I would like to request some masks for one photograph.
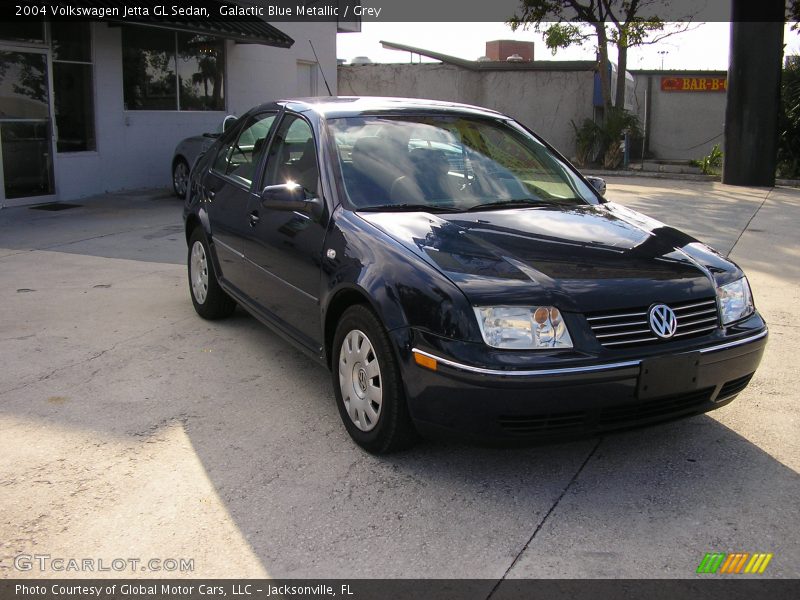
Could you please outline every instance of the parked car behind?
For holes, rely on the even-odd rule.
[[[214,143],[221,134],[236,122],[236,116],[228,115],[223,119],[216,132],[208,132],[201,135],[193,136],[184,139],[176,146],[171,163],[172,182],[175,195],[181,198],[185,197],[188,182],[191,169],[199,157],[203,155]]]
[[[331,370],[336,403],[347,431],[361,447],[378,454],[408,446],[418,434],[454,433],[489,440],[555,439],[649,424],[710,411],[728,403],[748,384],[761,359],[767,337],[767,325],[756,310],[745,274],[736,264],[685,233],[605,199],[595,186],[543,140],[511,119],[491,110],[434,101],[372,98],[326,98],[274,102],[255,107],[214,143],[192,171],[184,209],[191,299],[198,314],[207,319],[224,318],[239,305]]]

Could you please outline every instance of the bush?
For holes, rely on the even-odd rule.
[[[695,166],[700,168],[703,174],[710,175],[718,175],[722,166],[723,153],[719,144],[715,144],[710,153],[698,160],[691,161],[692,166]]]
[[[596,123],[590,119],[585,119],[579,127],[573,122],[571,122],[576,135],[577,161],[579,165],[584,166],[596,161],[598,157],[602,157],[602,167],[609,169],[617,169],[623,161],[623,154],[621,140],[626,131],[632,137],[641,135],[641,129],[637,115],[622,109],[612,107],[607,113],[605,120],[601,123]]]

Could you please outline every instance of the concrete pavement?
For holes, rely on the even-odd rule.
[[[706,551],[774,552],[766,576],[800,577],[800,515],[796,509],[800,488],[800,378],[797,367],[800,266],[800,190],[734,188],[716,183],[610,178],[608,197],[689,231],[733,257],[749,274],[759,308],[772,328],[766,356],[751,386],[731,405],[708,415],[622,435],[529,449],[489,449],[429,441],[404,454],[376,459],[349,442],[333,402],[329,375],[243,312],[224,322],[207,323],[194,315],[186,286],[179,202],[164,193],[117,195],[82,201],[80,207],[51,214],[19,207],[0,212],[0,432],[0,577],[116,574],[17,572],[13,557],[37,553],[66,558],[191,558],[193,572],[136,572],[142,576],[249,577],[691,577]]]

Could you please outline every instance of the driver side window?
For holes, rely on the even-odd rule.
[[[292,182],[300,184],[304,189],[307,197],[317,197],[319,174],[315,144],[312,129],[306,121],[299,117],[287,115],[282,122],[270,147],[264,186],[288,183]]]
[[[235,140],[223,146],[220,150],[214,162],[213,170],[220,174],[230,177],[249,187],[252,182],[255,170],[266,148],[269,133],[276,116],[273,112],[251,117],[244,128]]]

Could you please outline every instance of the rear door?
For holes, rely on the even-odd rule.
[[[253,175],[267,146],[271,129],[276,119],[277,111],[271,111],[250,116],[237,130],[234,136],[220,148],[204,180],[205,194],[210,201],[208,205],[213,240],[221,271],[220,276],[230,285],[247,294],[249,267],[244,259],[245,238],[250,234],[248,207],[253,181]]]
[[[245,249],[247,259],[255,265],[254,294],[258,304],[272,314],[288,332],[309,348],[320,351],[322,346],[319,299],[321,256],[325,239],[327,218],[272,208],[255,193],[251,198],[249,213],[253,220],[252,231]],[[311,124],[299,115],[286,112],[272,139],[260,188],[292,181],[303,186],[307,197],[319,197],[320,191],[317,144]]]

